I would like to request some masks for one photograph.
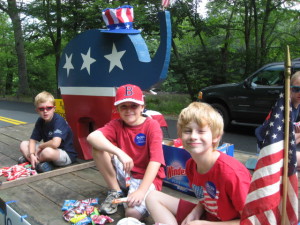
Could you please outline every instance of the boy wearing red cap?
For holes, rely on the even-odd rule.
[[[103,127],[91,133],[87,138],[88,142],[93,146],[93,155],[96,165],[103,177],[109,189],[107,197],[100,207],[103,214],[114,214],[117,210],[118,204],[112,204],[112,200],[117,198],[124,197],[124,192],[128,192],[125,213],[125,217],[133,217],[139,219],[148,214],[145,205],[145,198],[150,190],[161,190],[162,186],[162,181],[165,176],[163,167],[165,164],[162,147],[162,143],[163,135],[158,122],[148,117],[143,117],[142,113],[144,109],[144,100],[142,91],[138,86],[127,84],[118,88],[114,104],[120,115],[120,119],[112,120]],[[125,182],[130,175],[130,186]]]

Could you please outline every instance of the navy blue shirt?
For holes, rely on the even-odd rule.
[[[47,122],[40,117],[38,119],[35,124],[32,134],[30,138],[39,142],[42,140],[46,142],[53,139],[54,137],[58,137],[62,139],[60,146],[58,148],[66,151],[70,158],[72,162],[72,163],[76,161],[77,153],[73,145],[73,135],[72,131],[70,127],[64,118],[59,115],[55,113],[54,113],[53,117],[50,122],[45,123]]]

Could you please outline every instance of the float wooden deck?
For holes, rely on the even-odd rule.
[[[26,220],[33,225],[50,225],[70,224],[65,222],[62,216],[61,207],[65,199],[82,199],[98,197],[101,203],[106,195],[106,186],[94,165],[93,161],[86,161],[80,160],[76,164],[32,177],[10,182],[6,182],[4,177],[0,177],[0,197],[4,202],[13,201],[17,201],[9,205],[21,215],[27,215]],[[15,165],[20,155],[19,149],[19,145],[22,140],[28,139],[35,124],[27,124],[23,125],[0,128],[0,168],[7,166]],[[163,191],[178,197],[193,201],[196,200],[192,197],[164,186]],[[244,163],[250,157],[254,156],[235,151],[235,157]],[[119,220],[124,217],[124,210],[120,206],[118,212],[111,216],[115,221],[114,224]],[[143,221],[147,224],[154,224],[150,217]]]

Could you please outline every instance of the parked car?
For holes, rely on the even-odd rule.
[[[224,120],[224,125],[225,129],[228,128],[232,121],[247,123],[252,123],[261,124],[265,119],[270,110],[280,94],[283,90],[284,80],[284,62],[274,62],[276,63],[271,63],[264,66],[255,72],[243,81],[239,83],[223,84],[206,87],[200,90],[198,97],[198,100],[211,104],[216,109],[220,112]],[[292,60],[292,69],[291,67],[292,74],[297,71],[300,71],[300,58]]]

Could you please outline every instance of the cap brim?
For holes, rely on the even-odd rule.
[[[101,32],[106,33],[113,33],[128,34],[138,34],[142,32],[140,30],[130,29],[116,29],[114,30],[101,30]]]
[[[144,105],[144,101],[140,101],[135,99],[130,98],[126,98],[119,101],[117,101],[113,104],[116,106],[122,103],[127,102],[132,102],[136,103],[140,105]]]

